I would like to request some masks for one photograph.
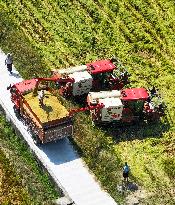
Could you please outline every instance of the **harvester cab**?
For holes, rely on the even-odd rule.
[[[94,91],[107,90],[118,90],[122,89],[125,85],[129,83],[128,76],[128,74],[125,69],[124,71],[124,66],[122,71],[114,59],[110,59],[112,60],[102,60],[87,64],[87,68],[89,73],[92,75],[93,79],[93,89]]]
[[[162,116],[164,112],[161,105],[162,103],[161,99],[160,101],[160,96],[151,95],[151,93],[147,90],[144,88],[131,88],[129,89],[125,89],[121,91],[122,96],[121,99],[126,109],[128,109],[131,111],[129,112],[133,114],[133,119],[137,120],[138,119],[144,119],[148,121],[156,121]]]

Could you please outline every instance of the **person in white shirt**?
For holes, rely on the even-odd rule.
[[[45,95],[44,90],[41,90],[38,95],[39,103],[40,107],[43,107],[44,103],[43,102]]]
[[[5,65],[7,65],[7,69],[10,73],[11,75],[12,73],[12,69],[13,59],[11,54],[9,53],[8,53],[6,58],[5,61]]]

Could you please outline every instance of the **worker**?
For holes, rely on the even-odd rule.
[[[155,87],[153,85],[153,87],[150,91],[150,92],[152,96],[156,96],[157,92]]]
[[[125,164],[123,168],[123,177],[125,182],[128,182],[129,173],[130,169],[126,161]]]
[[[12,73],[12,69],[13,59],[11,54],[9,53],[8,53],[6,58],[5,61],[5,65],[7,65],[7,69],[10,73],[11,75]]]
[[[40,107],[43,107],[44,103],[43,102],[45,95],[44,90],[41,90],[38,95],[39,103]]]

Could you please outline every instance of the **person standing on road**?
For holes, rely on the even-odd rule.
[[[10,73],[11,75],[12,73],[12,69],[13,59],[11,54],[9,53],[8,53],[6,58],[5,61],[5,65],[7,65],[7,69]]]
[[[130,169],[126,161],[125,164],[123,168],[123,177],[125,182],[128,182],[129,173]]]

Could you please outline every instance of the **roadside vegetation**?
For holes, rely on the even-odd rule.
[[[58,192],[51,181],[50,181],[49,177],[41,167],[37,164],[36,160],[28,149],[27,145],[15,134],[13,129],[11,128],[9,123],[6,122],[5,118],[1,116],[0,119],[0,202],[2,205],[13,204],[19,204],[38,205],[42,204],[48,205],[52,204],[52,200],[58,198]]]
[[[50,0],[26,0],[22,1],[16,0],[12,2],[7,0],[6,3],[0,3],[0,16],[3,21],[0,21],[0,45],[4,52],[11,52],[14,56],[15,66],[24,78],[29,78],[37,76],[46,76],[50,75],[50,69],[57,69],[87,63],[94,60],[112,57],[114,55],[118,57],[127,66],[130,73],[131,86],[143,87],[148,88],[154,86],[158,89],[167,107],[165,117],[161,119],[161,122],[153,125],[143,123],[133,126],[105,128],[93,127],[89,116],[85,113],[78,114],[75,118],[75,130],[74,141],[89,167],[95,174],[103,186],[112,196],[117,201],[123,202],[123,196],[117,190],[117,185],[121,184],[121,168],[126,160],[131,167],[131,181],[135,182],[140,187],[146,190],[149,194],[145,196],[142,204],[153,204],[158,205],[171,204],[175,203],[174,195],[175,189],[173,182],[175,175],[174,171],[175,167],[175,105],[174,101],[175,79],[175,35],[175,6],[172,0],[127,0],[123,1],[115,0],[73,0],[69,1],[65,0],[58,1]],[[69,105],[74,106],[70,101]]]

